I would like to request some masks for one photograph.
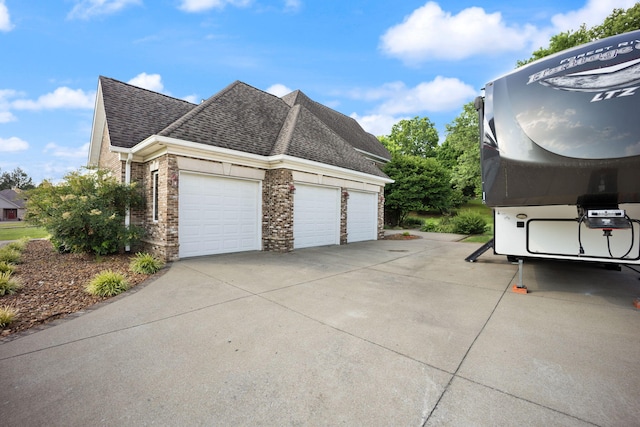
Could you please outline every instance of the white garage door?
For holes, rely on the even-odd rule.
[[[299,248],[340,244],[340,189],[334,188],[297,184],[294,196],[294,217],[293,221],[294,241],[294,248]]]
[[[370,193],[353,191],[349,191],[349,196],[347,206],[347,239],[348,243],[369,240],[377,240],[377,234],[378,206],[376,193]]]
[[[179,189],[179,258],[187,257],[244,251],[261,250],[260,205],[261,207],[260,182],[182,172],[180,176]]]

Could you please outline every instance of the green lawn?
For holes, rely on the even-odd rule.
[[[24,223],[25,222],[3,221],[0,224],[0,240],[17,240],[23,237],[34,238],[43,238],[48,237],[49,234],[43,229],[38,227],[34,227]]]
[[[456,210],[458,212],[472,211],[481,215],[485,220],[488,225],[487,230],[481,235],[470,236],[463,240],[464,242],[475,243],[487,243],[493,236],[493,214],[492,209],[483,204],[481,200],[477,199],[468,202]],[[419,215],[421,214],[413,213],[408,216],[423,219],[424,220],[428,219],[431,222],[439,223],[444,218],[440,215],[432,214]]]

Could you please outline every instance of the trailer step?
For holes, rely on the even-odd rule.
[[[488,250],[493,247],[494,243],[494,239],[492,238],[491,240],[486,243],[467,257],[466,256],[465,261],[470,262],[474,262],[483,254]]]

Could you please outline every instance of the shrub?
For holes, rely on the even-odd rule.
[[[0,273],[7,273],[7,272],[11,274],[13,273],[15,268],[13,264],[9,263],[2,261],[4,262],[0,262]]]
[[[3,262],[13,264],[19,264],[21,255],[20,251],[8,246],[3,246],[5,247],[0,248],[0,262]]]
[[[424,222],[425,221],[420,218],[407,216],[403,221],[402,224],[403,227],[408,228],[419,228],[423,226]]]
[[[85,288],[87,292],[93,295],[102,297],[109,296],[114,296],[129,289],[129,285],[125,278],[122,274],[109,270],[105,270],[96,275]]]
[[[164,262],[160,260],[152,255],[148,253],[137,253],[135,257],[130,264],[130,268],[133,272],[141,274],[151,274],[155,273],[159,270],[164,266]]]
[[[463,234],[480,234],[484,233],[487,224],[484,218],[478,213],[470,211],[463,211],[452,219],[454,233]]]
[[[428,220],[425,220],[423,226],[421,227],[421,231],[426,232],[438,232],[439,230],[439,225],[437,220],[430,219],[426,219]]]
[[[54,245],[59,251],[69,251],[91,253],[102,255],[114,253],[128,244],[135,244],[142,234],[142,228],[130,225],[125,227],[125,218],[127,210],[135,210],[143,207],[142,195],[135,185],[126,185],[119,182],[109,171],[98,169],[87,173],[73,172],[65,176],[63,182],[55,185],[45,180],[40,186],[28,192],[27,210],[26,219],[32,224],[43,227],[51,234]]]
[[[4,295],[13,294],[21,288],[21,284],[16,279],[12,279],[11,276],[12,273],[7,271],[0,273],[0,295]]]
[[[10,324],[15,319],[17,315],[17,311],[12,307],[8,306],[4,306],[0,307],[0,328],[3,328]]]

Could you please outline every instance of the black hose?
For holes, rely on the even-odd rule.
[[[584,249],[582,245],[581,238],[581,225],[584,220],[584,219],[586,216],[586,214],[583,214],[580,219],[578,223],[578,233],[579,253],[578,257],[579,256],[584,254]]]

